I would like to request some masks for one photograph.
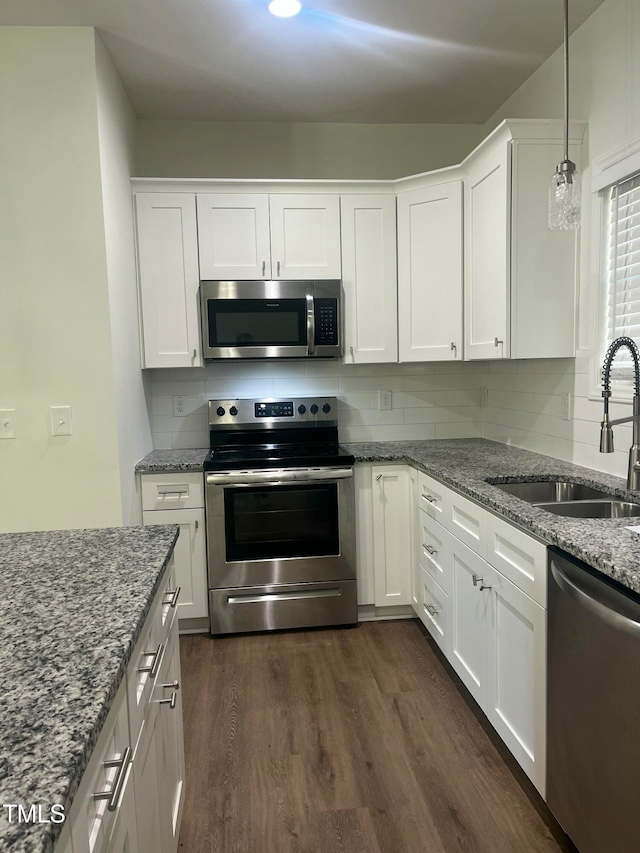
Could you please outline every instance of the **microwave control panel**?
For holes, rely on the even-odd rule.
[[[319,298],[315,297],[315,342],[317,346],[327,345],[328,346],[337,346],[339,342],[338,337],[338,313],[337,300],[332,298]]]

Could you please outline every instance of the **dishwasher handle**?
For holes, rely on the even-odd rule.
[[[640,638],[640,606],[622,593],[607,585],[605,581],[598,580],[589,573],[565,561],[551,559],[551,573],[554,581],[563,592],[598,618],[613,628],[634,637]]]

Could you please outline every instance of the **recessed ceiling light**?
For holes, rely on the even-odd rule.
[[[268,10],[274,15],[280,17],[291,17],[299,13],[301,9],[301,3],[297,0],[273,0],[269,3]]]

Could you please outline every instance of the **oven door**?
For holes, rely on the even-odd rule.
[[[201,307],[203,330],[203,354],[205,359],[285,357],[305,357],[313,353],[315,315],[312,283],[267,281],[227,282],[203,281],[201,285]]]
[[[207,474],[207,539],[209,588],[254,587],[266,585],[355,578],[354,488],[351,468],[341,469],[292,469],[268,471],[217,473]]]

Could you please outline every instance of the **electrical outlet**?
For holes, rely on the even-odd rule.
[[[561,396],[561,419],[567,421],[571,420],[571,405],[572,401],[570,392],[564,392]]]
[[[52,436],[67,436],[72,434],[71,406],[51,406],[50,409]]]
[[[16,439],[16,413],[15,409],[2,409],[0,412],[0,439]]]
[[[379,393],[379,410],[392,410],[392,391],[388,390],[382,391],[382,389]]]
[[[186,415],[186,400],[185,396],[173,396],[173,412],[175,417],[180,417]]]

